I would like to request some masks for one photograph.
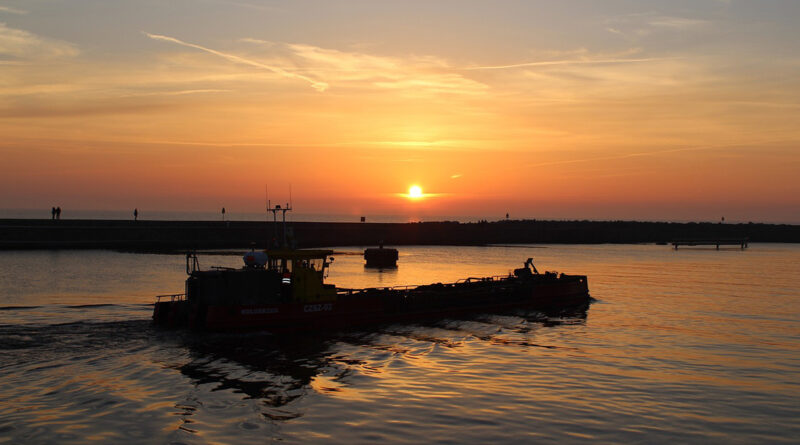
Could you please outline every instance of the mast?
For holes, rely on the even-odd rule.
[[[285,204],[283,207],[279,204],[277,204],[273,207],[271,206],[271,202],[267,196],[267,211],[273,213],[274,240],[278,240],[277,218],[277,213],[282,211],[282,243],[280,247],[287,247],[286,215],[286,211],[287,212],[292,210],[291,201],[291,187],[290,190],[290,202]]]

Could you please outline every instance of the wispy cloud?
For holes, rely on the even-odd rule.
[[[0,5],[0,13],[6,13],[20,15],[24,15],[28,13],[28,11],[18,9],[10,7]]]
[[[489,66],[479,66],[464,68],[468,70],[491,70],[508,69],[530,67],[540,67],[562,65],[576,65],[599,64],[615,64],[636,63],[649,62],[661,59],[653,58],[621,59],[595,59],[573,60],[561,60],[539,61],[517,63],[513,64]]]
[[[183,46],[200,50],[223,58],[232,62],[246,65],[266,70],[287,78],[302,80],[309,83],[311,87],[321,92],[328,88],[328,84],[304,75],[289,71],[281,67],[270,65],[236,55],[223,52],[167,36],[142,32],[148,37],[152,39],[174,43]]]
[[[645,95],[660,94],[663,88],[681,88],[713,81],[716,77],[709,60],[688,54],[672,55],[653,55],[635,46],[627,50],[608,53],[597,53],[582,49],[553,54],[544,53],[531,55],[537,61],[476,66],[464,69],[466,73],[473,73],[496,90],[506,93],[520,103],[525,103],[531,106],[558,103],[588,104],[606,100],[608,104],[617,104],[620,100]]]
[[[657,16],[646,22],[651,26],[678,29],[683,29],[705,25],[709,24],[710,22],[706,20],[682,17],[664,16]]]
[[[664,15],[652,12],[640,13],[627,14],[606,20],[606,30],[615,34],[634,39],[642,37],[646,37],[656,33],[684,31],[695,28],[699,28],[712,24],[712,22],[708,20],[700,18]]]
[[[164,91],[151,92],[133,93],[120,96],[121,97],[134,97],[157,96],[177,96],[197,94],[222,93],[229,92],[233,90],[223,89],[192,89],[190,90]]]
[[[586,158],[562,160],[528,164],[531,167],[537,167],[559,165],[567,164],[588,163],[600,161],[613,160],[655,156],[683,152],[690,152],[716,150],[725,149],[734,145],[711,145],[686,147],[639,152],[608,156],[602,156]]]
[[[486,85],[463,76],[445,60],[430,56],[418,56],[396,57],[375,55],[352,51],[344,51],[305,44],[287,44],[248,38],[241,41],[248,43],[255,44],[268,49],[273,57],[283,57],[286,63],[292,63],[297,69],[326,79],[333,83],[342,84],[354,87],[369,87],[418,93],[481,94],[488,89]]]
[[[79,53],[78,49],[73,44],[57,40],[53,40],[38,36],[27,31],[8,27],[5,23],[0,23],[0,57],[10,57],[18,59],[33,59],[67,57],[75,56]]]
[[[208,0],[212,3],[216,3],[224,5],[230,5],[232,6],[260,11],[274,12],[284,10],[282,8],[272,5],[259,4],[239,1],[223,0]]]

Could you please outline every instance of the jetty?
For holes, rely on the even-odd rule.
[[[667,245],[674,241],[685,241],[679,245],[698,245],[698,241],[712,241],[706,245],[717,245],[718,241],[735,240],[736,245],[743,245],[741,241],[760,242],[800,243],[800,225],[750,223],[742,224],[612,221],[507,220],[472,222],[445,221],[406,223],[287,222],[287,242],[299,248],[359,246],[373,246],[382,239],[387,245],[472,245],[540,244],[657,243]],[[0,250],[102,249],[145,252],[184,252],[194,250],[268,248],[283,240],[281,221],[196,221],[40,219],[0,219]]]
[[[749,238],[739,238],[735,239],[687,239],[673,240],[671,243],[676,251],[681,246],[715,246],[718,251],[720,246],[733,245],[738,245],[742,250],[748,247]]]

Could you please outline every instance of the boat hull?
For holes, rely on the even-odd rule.
[[[590,301],[586,276],[562,276],[558,278],[535,280],[523,280],[514,278],[498,280],[477,280],[472,282],[421,286],[413,289],[368,289],[338,293],[335,300],[304,303],[294,302],[275,304],[204,304],[183,300],[156,303],[153,317],[157,324],[172,326],[187,326],[198,329],[221,331],[260,329],[278,333],[347,328],[395,322],[409,322],[456,317],[488,312],[502,313],[515,309],[533,309],[547,311],[570,309],[587,305]]]

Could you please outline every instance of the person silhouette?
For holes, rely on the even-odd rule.
[[[138,219],[138,208],[135,208],[133,213],[134,217],[134,220],[137,221]]]
[[[54,207],[52,207],[51,212],[51,219],[54,220],[56,219],[56,208]]]
[[[61,209],[60,206],[58,207],[56,207],[56,212],[55,210],[56,218],[56,219],[60,220],[61,213]]]

